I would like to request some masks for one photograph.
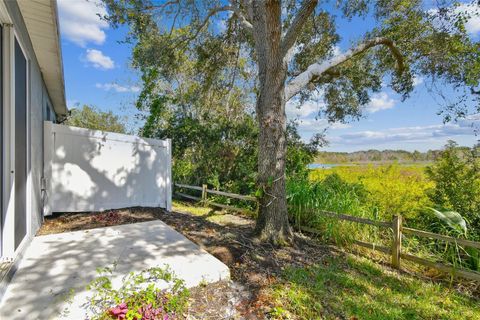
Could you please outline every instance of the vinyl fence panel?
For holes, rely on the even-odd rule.
[[[45,138],[44,153],[45,175],[44,214],[48,215],[54,212],[73,212],[96,211],[136,206],[171,208],[172,187],[171,182],[171,141],[150,139],[129,135],[72,127],[45,122],[44,129]]]

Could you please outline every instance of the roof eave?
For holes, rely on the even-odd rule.
[[[18,2],[20,10],[24,19],[42,75],[49,96],[55,112],[60,118],[66,116],[68,111],[66,103],[62,54],[60,40],[60,31],[57,6],[56,0],[37,0],[35,1],[22,1]]]

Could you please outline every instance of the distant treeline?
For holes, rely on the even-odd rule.
[[[429,150],[426,152],[415,151],[411,152],[403,150],[367,150],[365,151],[358,151],[349,153],[345,152],[329,152],[323,151],[319,152],[316,158],[316,163],[338,163],[361,162],[390,162],[394,161],[403,162],[428,162],[436,160],[442,151],[440,150]]]

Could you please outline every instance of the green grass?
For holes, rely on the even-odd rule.
[[[220,224],[225,224],[230,222],[228,216],[225,216],[225,211],[208,207],[205,207],[200,204],[186,202],[177,200],[173,200],[172,205],[173,211],[182,212],[187,212],[194,215],[198,216],[203,217],[208,221]]]
[[[441,284],[422,280],[406,275],[399,274],[395,271],[390,271],[365,258],[348,255],[346,257],[329,257],[320,264],[305,268],[293,267],[284,270],[280,282],[271,288],[271,293],[278,307],[273,310],[272,315],[279,319],[336,319],[340,318],[355,319],[480,319],[480,302],[458,292],[453,289]]]
[[[187,212],[194,215],[201,216],[207,216],[211,215],[213,210],[210,208],[202,206],[187,202],[177,200],[173,200],[172,204],[173,210],[173,211],[182,212]]]
[[[270,313],[270,318],[275,319],[393,319],[480,319],[480,300],[466,293],[461,293],[447,284],[425,280],[387,268],[367,258],[347,253],[338,253],[334,251],[318,263],[307,267],[289,267],[281,271],[281,275],[276,283],[267,288],[266,292],[275,306]],[[173,201],[174,210],[187,212],[204,217],[213,222],[221,224],[222,214],[216,214],[212,209],[179,201]]]

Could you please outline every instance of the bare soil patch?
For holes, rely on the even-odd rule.
[[[98,228],[131,223],[150,221],[158,219],[157,211],[163,211],[162,209],[156,208],[143,208],[137,207],[135,208],[130,208],[114,210],[109,210],[101,212],[64,213],[56,213],[53,215],[46,218],[37,235],[43,235],[82,230]]]

